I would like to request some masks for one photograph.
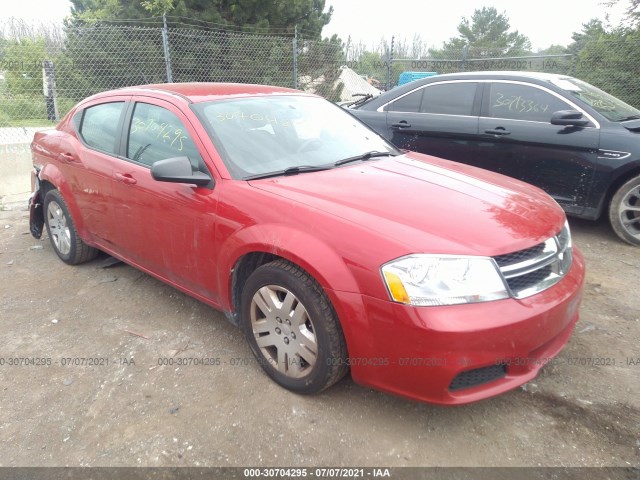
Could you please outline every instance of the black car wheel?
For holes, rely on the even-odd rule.
[[[257,268],[245,283],[241,300],[241,322],[248,342],[255,356],[264,370],[275,382],[292,391],[307,394],[319,392],[340,380],[348,370],[346,343],[336,314],[328,298],[318,283],[305,271],[285,260],[278,260]]]
[[[633,245],[640,246],[640,175],[627,182],[619,188],[612,198],[609,210],[609,217],[613,229],[620,238]]]
[[[47,192],[44,201],[44,214],[46,227],[52,245],[59,258],[66,263],[73,265],[82,263],[95,258],[98,252],[97,250],[85,244],[79,237],[65,201],[57,190],[51,190]]]

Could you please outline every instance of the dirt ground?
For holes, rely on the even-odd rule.
[[[447,408],[416,403],[358,386],[348,377],[321,395],[308,397],[292,394],[271,382],[254,362],[241,333],[218,312],[126,265],[103,268],[105,256],[75,268],[59,261],[46,238],[37,241],[28,234],[28,212],[16,207],[0,213],[0,327],[2,334],[0,364],[0,466],[618,466],[640,466],[640,303],[639,299],[640,249],[619,242],[606,224],[571,220],[575,243],[586,255],[588,274],[581,319],[568,345],[554,362],[546,366],[536,380],[510,393],[471,405]],[[211,358],[213,365],[177,365],[177,358]],[[17,358],[37,359],[28,364],[9,365]],[[93,365],[74,364],[84,358],[98,359]]]

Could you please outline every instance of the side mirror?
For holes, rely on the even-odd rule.
[[[588,119],[584,118],[582,113],[576,110],[561,110],[553,113],[551,117],[550,123],[554,125],[567,126],[574,126],[579,127],[588,125],[590,123]]]
[[[160,181],[178,183],[194,184],[198,186],[206,186],[213,180],[206,174],[198,171],[193,172],[190,160],[184,157],[175,157],[158,161],[153,164],[151,168],[151,175],[155,180]]]

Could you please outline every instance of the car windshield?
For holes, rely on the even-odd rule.
[[[336,162],[354,157],[364,161],[388,154],[395,155],[399,153],[394,147],[341,108],[321,98],[298,95],[275,95],[199,103],[193,106],[208,132],[233,178],[244,179],[271,173],[300,173],[306,171],[315,171],[322,167],[335,168]]]
[[[640,110],[629,105],[617,98],[601,90],[586,82],[570,77],[554,80],[553,83],[567,92],[571,95],[581,100],[589,105],[602,115],[609,120],[617,122],[636,118],[640,118]]]

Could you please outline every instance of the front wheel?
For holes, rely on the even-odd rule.
[[[278,260],[257,268],[245,283],[241,300],[241,323],[251,349],[264,370],[275,382],[292,391],[305,394],[317,393],[332,385],[342,378],[348,370],[346,344],[337,316],[324,291],[310,275],[295,265],[285,260]]]
[[[46,195],[44,201],[45,224],[50,238],[51,243],[56,253],[63,262],[72,265],[79,264],[95,258],[98,252],[97,250],[85,244],[79,237],[65,201],[57,190],[49,190]]]
[[[613,196],[610,204],[609,213],[610,222],[614,231],[620,238],[633,245],[640,246],[640,175],[630,180],[620,187]]]

